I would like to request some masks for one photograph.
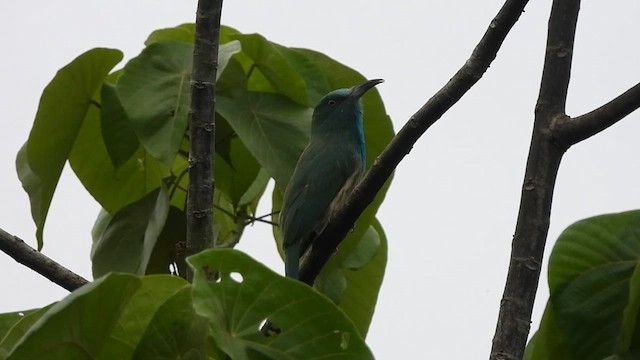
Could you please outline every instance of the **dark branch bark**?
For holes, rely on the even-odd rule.
[[[190,256],[214,245],[213,222],[214,161],[215,109],[215,81],[218,63],[217,62],[222,0],[200,0],[197,8],[191,88],[191,106],[189,114],[190,147],[189,160],[189,184],[186,215],[187,219],[187,243],[186,256]],[[192,281],[191,269],[187,268],[187,280]]]
[[[12,257],[16,261],[28,267],[42,275],[48,279],[69,291],[73,291],[82,286],[88,283],[88,281],[44,255],[28,245],[21,239],[6,232],[0,228],[0,250]]]
[[[580,0],[554,0],[549,21],[545,60],[539,96],[536,106],[533,132],[522,190],[520,207],[512,247],[511,259],[490,356],[492,360],[522,359],[530,327],[532,311],[538,284],[544,249],[549,228],[551,207],[554,187],[561,159],[570,144],[561,142],[553,131],[554,120],[566,118],[565,108],[570,77],[574,41]]]
[[[507,0],[491,23],[483,37],[473,51],[472,55],[447,84],[441,89],[420,109],[416,112],[375,161],[372,167],[354,191],[345,205],[338,210],[325,229],[316,240],[312,250],[301,268],[300,279],[309,284],[313,283],[317,275],[363,211],[373,200],[375,196],[403,158],[409,153],[415,143],[426,130],[432,125],[450,108],[480,79],[496,56],[499,49],[507,35],[524,10],[527,0]]]
[[[625,117],[640,107],[640,83],[604,105],[588,113],[574,118],[564,117],[558,118],[554,126],[554,132],[559,140],[565,143],[574,144],[590,137],[602,131]]]

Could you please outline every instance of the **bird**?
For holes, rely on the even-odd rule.
[[[384,81],[383,79],[372,79],[350,88],[339,89],[328,93],[315,106],[312,117],[310,139],[308,144],[301,154],[285,191],[282,208],[279,217],[285,261],[285,275],[290,278],[299,279],[300,258],[306,253],[314,239],[322,232],[332,215],[347,199],[365,171],[366,161],[362,103],[361,98],[366,92]]]

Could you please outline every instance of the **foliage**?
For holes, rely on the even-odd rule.
[[[29,139],[20,151],[16,161],[19,177],[29,196],[40,249],[44,243],[43,228],[64,163],[68,161],[79,180],[102,207],[92,231],[92,258],[94,281],[58,303],[33,313],[0,315],[0,329],[5,335],[0,345],[0,352],[15,359],[41,357],[45,352],[49,358],[255,358],[306,358],[310,355],[344,359],[364,359],[372,357],[363,340],[371,320],[386,265],[386,236],[375,215],[389,184],[385,185],[321,274],[315,288],[328,296],[333,302],[303,284],[280,277],[239,252],[221,249],[189,258],[197,274],[193,286],[168,273],[184,274],[187,264],[178,260],[184,247],[189,133],[187,122],[194,29],[192,23],[151,33],[143,50],[120,69],[113,70],[123,56],[117,49],[91,49],[61,69],[44,91]],[[255,212],[270,179],[275,180],[273,213],[280,211],[278,201],[307,142],[313,105],[327,92],[364,82],[364,76],[318,52],[281,46],[256,34],[246,35],[225,26],[221,29],[216,88],[215,226],[217,247],[234,247],[247,225],[264,219]],[[367,160],[369,166],[393,135],[392,126],[375,89],[363,98]],[[257,330],[266,318],[281,327],[282,333],[268,339]],[[229,277],[229,272],[242,273],[242,282]],[[274,230],[276,246],[280,238],[276,224]],[[89,318],[82,314],[101,314]]]
[[[328,359],[372,359],[372,355],[354,326],[344,313],[328,299],[302,283],[281,277],[241,252],[229,249],[213,249],[189,258],[195,273],[193,286],[178,277],[167,275],[138,276],[122,273],[111,273],[79,289],[51,307],[28,313],[13,325],[0,345],[0,353],[10,359],[32,359],[45,357],[49,359],[225,359],[227,355],[234,359],[296,359],[322,357]],[[283,329],[281,333],[266,337],[259,333],[259,325],[267,318],[275,320]],[[13,332],[19,332],[21,336],[13,336]]]
[[[550,296],[539,329],[528,345],[525,359],[531,360],[538,359],[587,360],[594,359],[636,359],[640,351],[640,325],[639,321],[640,299],[640,210],[599,216],[580,221],[567,228],[559,237],[549,260],[549,280]]]

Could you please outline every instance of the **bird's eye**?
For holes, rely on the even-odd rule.
[[[333,99],[329,99],[331,100],[328,100],[328,104],[333,106],[334,105],[336,104],[336,100]]]

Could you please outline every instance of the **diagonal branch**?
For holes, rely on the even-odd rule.
[[[215,113],[215,81],[218,64],[217,62],[222,0],[199,0],[197,9],[193,59],[193,67],[191,85],[191,105],[189,113],[190,146],[189,151],[189,185],[186,210],[187,222],[187,247],[185,256],[190,256],[214,245],[213,220],[214,163]],[[191,281],[192,275],[191,267],[187,267],[187,280]]]
[[[70,291],[73,291],[89,282],[79,275],[78,275],[44,255],[28,245],[21,239],[6,232],[0,228],[0,250],[12,257],[13,259],[37,272],[53,282]]]
[[[640,83],[639,83],[609,102],[590,112],[574,118],[564,117],[558,118],[554,126],[554,133],[559,141],[565,142],[569,144],[575,144],[596,134],[606,129],[639,108],[640,108]]]
[[[302,281],[312,284],[321,269],[346,235],[362,212],[373,200],[375,196],[403,158],[408,154],[421,135],[464,95],[482,76],[496,56],[498,51],[507,35],[521,15],[528,0],[507,0],[489,26],[484,35],[466,62],[447,84],[441,89],[420,109],[416,112],[375,161],[372,167],[354,191],[345,205],[341,207],[314,243],[313,249],[302,266],[300,277]]]

